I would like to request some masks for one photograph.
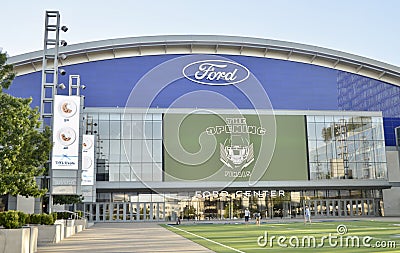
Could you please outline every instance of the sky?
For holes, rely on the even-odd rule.
[[[115,0],[111,1],[97,0],[41,0],[37,1],[27,0],[7,0],[0,3],[0,48],[10,56],[13,56],[43,49],[45,10],[59,10],[61,15],[61,25],[67,25],[69,29],[67,33],[60,34],[61,38],[67,41],[69,45],[93,41],[118,38],[159,35],[227,35],[262,38],[293,42],[332,49],[373,59],[400,67],[400,1],[396,0],[249,0],[132,0]]]

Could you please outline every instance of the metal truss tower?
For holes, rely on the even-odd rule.
[[[51,125],[52,123],[51,119],[53,118],[53,105],[54,97],[57,93],[58,77],[59,51],[60,39],[59,41],[60,23],[60,16],[59,11],[46,11],[45,18],[45,23],[44,46],[43,50],[42,71],[41,99],[41,105],[40,110],[41,120],[49,119],[49,122],[42,122]]]

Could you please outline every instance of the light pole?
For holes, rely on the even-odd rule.
[[[44,43],[42,63],[41,101],[40,112],[40,119],[42,122],[42,126],[47,125],[53,126],[54,100],[54,96],[57,95],[57,88],[63,88],[62,84],[58,84],[58,74],[65,75],[66,73],[64,69],[58,69],[59,59],[65,59],[66,55],[59,55],[59,45],[65,46],[68,44],[64,41],[60,41],[59,36],[60,30],[65,32],[69,29],[65,26],[60,26],[60,13],[57,11],[46,11],[45,16],[45,24]],[[51,213],[53,200],[52,197],[52,179],[51,156],[50,154],[49,172],[49,203],[48,212]]]

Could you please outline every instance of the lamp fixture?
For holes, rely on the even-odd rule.
[[[61,29],[63,32],[67,32],[68,31],[68,27],[64,25],[64,26],[61,27]]]
[[[61,54],[57,57],[59,57],[59,59],[64,60],[67,58],[67,55],[63,54]]]
[[[65,47],[66,46],[69,44],[64,40],[61,40],[60,43],[60,45]]]
[[[62,90],[66,88],[65,84],[61,83],[57,85],[57,88],[62,89]]]

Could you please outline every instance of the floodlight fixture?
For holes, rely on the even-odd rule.
[[[57,88],[64,90],[66,88],[65,84],[61,83],[57,85]]]
[[[61,29],[63,32],[67,32],[68,31],[68,27],[64,25],[64,26],[61,27]]]
[[[64,60],[67,58],[67,55],[63,54],[60,54],[59,57],[59,59]]]
[[[67,72],[63,69],[59,69],[59,73],[64,76],[66,73]]]
[[[64,40],[61,40],[60,43],[60,45],[65,47],[66,46],[69,44]]]

